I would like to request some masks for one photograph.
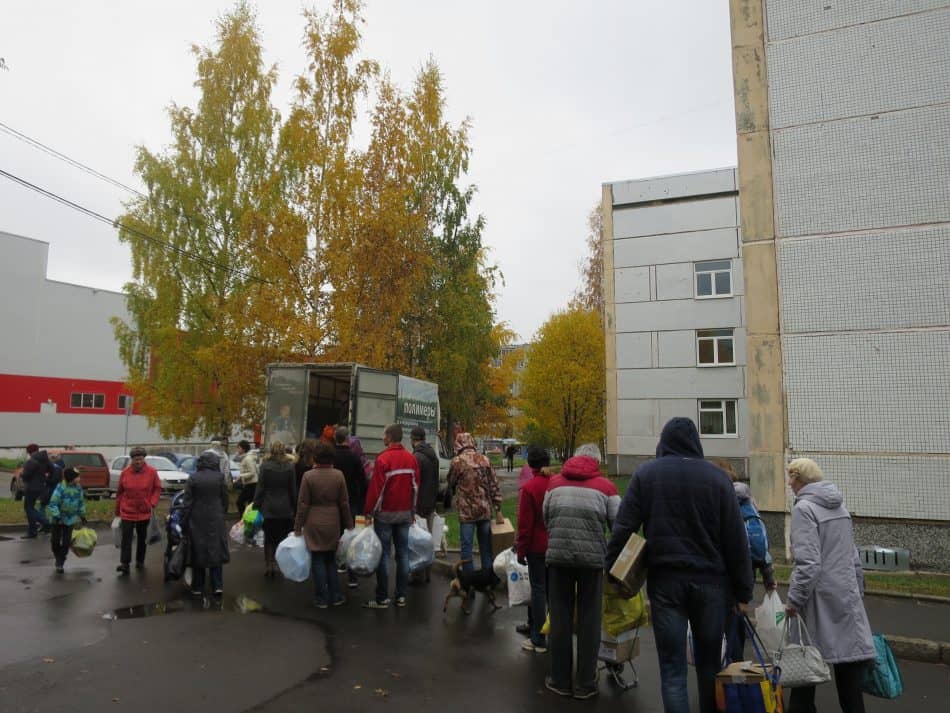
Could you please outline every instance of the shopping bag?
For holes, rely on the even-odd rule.
[[[153,509],[150,517],[148,529],[147,540],[148,544],[155,544],[161,541],[162,537],[162,527],[158,516],[154,509]]]
[[[235,544],[240,545],[245,544],[245,529],[244,522],[237,522],[230,528],[229,533],[230,538]]]
[[[602,603],[602,629],[614,638],[627,631],[648,624],[648,618],[644,604],[642,592],[638,592],[635,596],[629,599],[624,598],[619,591],[612,586],[608,585],[604,587]]]
[[[182,537],[178,545],[173,549],[166,566],[165,576],[167,580],[177,580],[182,578],[188,565],[190,546],[189,537]],[[189,582],[185,583],[190,586]]]
[[[434,550],[432,536],[427,530],[419,525],[418,522],[414,522],[409,529],[409,568],[410,572],[414,572],[422,570],[432,565],[434,558]]]
[[[383,553],[382,544],[373,527],[365,527],[356,535],[348,546],[346,560],[347,568],[352,572],[360,576],[368,576],[375,573]]]
[[[500,580],[505,580],[507,576],[507,567],[509,560],[516,557],[513,548],[506,548],[499,553],[493,560],[493,570],[496,576]]]
[[[431,530],[434,549],[444,552],[446,551],[446,544],[444,540],[445,530],[445,518],[437,514],[432,514],[432,525]]]
[[[800,616],[786,618],[781,644],[774,656],[776,665],[780,670],[780,683],[785,688],[811,686],[829,681],[831,677],[830,669],[817,648],[813,645],[805,623]],[[791,643],[790,638],[792,619],[797,622],[800,643]]]
[[[97,542],[97,533],[92,529],[87,527],[83,527],[73,531],[71,539],[71,550],[77,557],[87,557],[91,555]]]
[[[276,560],[279,568],[284,577],[292,581],[299,582],[305,581],[310,576],[311,556],[304,538],[291,533],[278,545],[276,552]]]
[[[258,531],[262,528],[263,522],[263,518],[262,513],[254,508],[252,504],[248,504],[242,516],[242,521],[244,529],[244,534],[245,540],[252,540]]]
[[[506,564],[505,572],[508,592],[508,603],[509,607],[530,603],[531,595],[531,589],[528,570],[528,566],[519,564],[513,550],[509,549],[507,550],[511,555]]]
[[[889,699],[895,699],[903,693],[903,683],[902,676],[890,647],[883,634],[874,634],[873,638],[876,651],[876,657],[874,663],[865,669],[862,682],[862,690],[872,696]]]
[[[339,541],[336,552],[336,564],[340,567],[346,566],[346,553],[349,545],[358,533],[358,531],[355,527],[344,531]]]
[[[114,546],[117,548],[121,548],[121,541],[122,537],[121,530],[121,518],[117,516],[113,520],[110,527],[113,537]]]
[[[695,658],[694,643],[690,624],[688,622],[687,629],[687,647],[686,652],[687,664],[690,666],[695,666]],[[725,668],[727,663],[727,650],[728,646],[727,642],[727,638],[724,633],[722,638],[720,658],[721,664],[720,668]]]
[[[715,685],[716,710],[720,713],[783,713],[783,699],[781,687],[778,683],[778,673],[769,654],[765,650],[761,639],[747,617],[742,614],[740,625],[745,626],[758,664],[753,667],[747,662],[734,662],[730,664],[716,676]]]
[[[761,605],[755,609],[755,628],[765,647],[768,654],[773,655],[778,649],[781,643],[785,617],[785,608],[777,592],[773,590],[767,593]]]
[[[429,532],[428,524],[425,518],[424,518],[419,515],[414,515],[414,524],[425,531]]]

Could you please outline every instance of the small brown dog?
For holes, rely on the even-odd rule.
[[[462,598],[462,611],[466,614],[471,614],[471,604],[474,600],[475,591],[481,592],[487,596],[494,610],[503,608],[495,602],[494,588],[501,581],[490,568],[488,571],[480,569],[466,572],[462,570],[463,565],[472,560],[458,561],[455,567],[455,576],[450,583],[450,589],[444,601],[443,614],[447,611],[448,602],[453,597]]]

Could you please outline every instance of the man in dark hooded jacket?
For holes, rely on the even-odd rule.
[[[721,666],[721,646],[727,609],[739,603],[744,605],[752,599],[753,580],[747,535],[732,484],[725,472],[705,461],[697,428],[690,418],[672,418],[662,429],[655,460],[638,467],[621,503],[608,545],[607,566],[609,570],[631,535],[642,527],[646,540],[647,586],[660,669],[662,697],[666,713],[689,712],[686,675],[687,622],[691,627],[701,712],[715,712],[715,676]]]
[[[432,531],[433,516],[435,512],[439,485],[439,460],[433,448],[426,440],[426,433],[423,428],[416,426],[411,431],[411,440],[414,456],[419,464],[420,474],[420,484],[418,494],[416,511],[418,515],[426,520],[429,531]],[[424,572],[415,577],[416,581],[423,580],[430,581],[431,567],[427,567]],[[437,548],[440,543],[434,543]]]
[[[21,480],[24,486],[24,508],[28,524],[28,531],[25,538],[36,538],[39,525],[45,533],[49,530],[49,524],[41,509],[36,509],[36,503],[45,499],[47,478],[52,476],[55,472],[46,450],[40,450],[35,444],[31,444],[26,448],[30,457],[24,465],[21,475]]]

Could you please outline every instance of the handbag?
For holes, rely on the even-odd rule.
[[[812,686],[830,681],[831,675],[830,669],[817,647],[813,645],[810,635],[800,615],[786,618],[781,644],[775,655],[776,666],[780,669],[780,684],[785,688]],[[789,638],[792,618],[798,623],[800,643],[790,643]]]
[[[862,691],[873,696],[888,699],[895,699],[903,693],[903,683],[902,676],[892,652],[883,634],[874,634],[873,638],[876,652],[874,663],[866,668],[862,680]]]

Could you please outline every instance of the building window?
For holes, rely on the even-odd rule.
[[[735,365],[734,334],[734,329],[710,329],[708,330],[697,330],[697,365],[704,366]]]
[[[80,409],[103,409],[105,402],[105,394],[83,393],[72,393],[70,399],[70,407]]]
[[[737,426],[737,400],[699,400],[700,432],[702,436],[722,437],[738,437]]]
[[[131,404],[131,396],[124,394],[120,394],[118,397],[118,410],[125,411]]]
[[[731,260],[719,260],[715,261],[699,262],[695,264],[695,295],[697,299],[727,297],[732,295],[731,276]]]

